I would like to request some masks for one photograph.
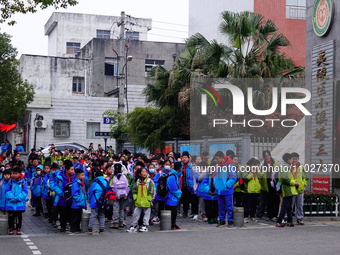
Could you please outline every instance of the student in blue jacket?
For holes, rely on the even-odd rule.
[[[0,180],[0,213],[5,215],[6,211],[5,209],[6,201],[5,191],[7,183],[10,181],[11,177],[11,170],[9,169],[5,169],[2,174],[2,178]]]
[[[32,205],[35,209],[36,210],[35,214],[32,215],[35,216],[41,216],[42,206],[41,200],[42,194],[42,190],[43,180],[41,174],[43,167],[42,165],[39,165],[36,167],[36,171],[34,175],[31,180],[30,191],[31,189],[32,201]]]
[[[8,212],[9,232],[10,235],[13,235],[15,230],[17,235],[21,235],[22,218],[22,214],[26,208],[26,201],[28,201],[28,186],[26,182],[22,173],[24,170],[20,167],[16,167],[11,170],[11,175],[12,179],[7,183],[5,191],[6,197],[6,204],[5,208]]]
[[[66,185],[74,181],[75,180],[74,167],[71,161],[69,160],[65,160],[64,163],[65,170],[61,171],[55,173],[55,177],[50,180],[50,184],[51,188],[55,193],[54,206],[57,206],[59,214],[60,214],[60,225],[61,227],[60,232],[66,232],[66,228],[67,222],[71,221],[70,220],[71,210],[71,205],[68,205],[67,202],[66,198],[64,195],[66,190],[65,189]]]
[[[226,215],[227,213],[228,227],[234,227],[233,208],[233,201],[234,185],[237,179],[236,168],[231,164],[232,160],[228,157],[225,157],[223,151],[219,151],[215,154],[214,158],[217,163],[216,169],[215,173],[216,173],[214,180],[214,185],[218,196],[219,218],[219,222],[217,227],[224,226],[226,223]]]
[[[99,223],[99,232],[100,234],[104,233],[105,225],[105,210],[103,209],[99,209],[97,205],[97,201],[98,201],[103,192],[103,188],[96,182],[101,182],[105,188],[108,184],[106,180],[105,180],[103,176],[103,172],[99,170],[98,169],[95,173],[94,177],[95,177],[91,186],[88,193],[88,202],[90,203],[91,213],[87,233],[92,235],[92,231],[95,220],[98,219]]]
[[[215,172],[207,172],[205,177],[202,182],[204,193],[203,197],[205,204],[205,210],[209,225],[210,224],[218,223],[217,219],[218,217],[218,196],[216,192],[216,189],[214,184]]]
[[[52,221],[51,214],[53,202],[51,194],[51,191],[49,187],[49,183],[51,172],[51,166],[49,163],[45,163],[44,165],[44,169],[42,179],[42,200],[43,214],[45,218],[49,218],[49,223],[53,222]]]
[[[81,231],[80,226],[82,215],[83,208],[84,209],[86,209],[86,201],[85,178],[85,174],[83,170],[81,169],[76,169],[75,171],[76,175],[76,179],[74,183],[72,185],[72,197],[73,199],[71,209],[71,231],[69,231],[73,233]]]
[[[174,163],[174,168],[169,174],[169,176],[167,180],[167,189],[168,193],[166,198],[165,205],[166,210],[170,210],[171,212],[171,225],[172,230],[180,229],[180,228],[176,223],[177,212],[177,208],[179,204],[182,192],[180,189],[180,181],[182,165],[179,161]]]

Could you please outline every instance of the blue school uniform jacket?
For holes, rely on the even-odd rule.
[[[180,178],[182,174],[174,170],[172,170],[169,174],[169,176],[167,180],[167,184],[166,186],[168,193],[167,195],[165,204],[171,206],[177,206],[179,203],[181,196],[182,192],[180,189]]]
[[[202,180],[202,184],[204,191],[203,199],[208,200],[218,200],[218,196],[217,194],[213,195],[209,194],[212,193],[216,193],[216,190],[214,186],[214,182],[212,178],[210,173],[207,173],[206,177]]]
[[[198,174],[197,172],[193,170],[193,166],[192,163],[189,162],[186,168],[186,182],[187,188],[190,194],[195,194],[194,185],[194,179],[196,179],[198,178]],[[182,168],[184,172],[184,168],[185,164],[182,163]],[[184,183],[184,180],[183,181]]]
[[[50,199],[51,198],[50,193],[49,183],[50,179],[51,172],[47,174],[43,177],[42,178],[42,198],[46,199]]]
[[[31,179],[31,183],[30,188],[32,196],[33,197],[41,197],[42,193],[42,182],[43,184],[42,177],[40,176],[35,176],[35,177]]]
[[[106,180],[105,180],[103,176],[99,176],[95,178],[89,190],[88,195],[88,200],[90,204],[90,208],[97,209],[98,209],[97,205],[97,201],[98,201],[103,192],[103,190],[101,186],[97,183],[95,182],[99,181],[106,187],[108,184]]]
[[[64,171],[56,171],[54,174],[54,178],[51,178],[50,181],[50,186],[53,192],[54,191],[55,193],[54,206],[67,206],[65,198],[63,196],[64,187],[70,182],[73,182],[75,179],[75,174],[72,175],[69,179],[66,175],[66,171],[62,170]]]
[[[5,192],[6,186],[9,181],[10,180],[1,179],[0,182],[0,210],[5,210],[6,199]]]
[[[72,185],[72,186],[71,190],[73,199],[71,208],[74,209],[86,209],[86,195],[85,184],[83,183],[78,179],[76,179],[76,180]]]
[[[234,193],[234,185],[237,179],[236,167],[235,167],[231,164],[225,164],[219,167],[222,167],[220,168],[225,167],[225,168],[221,170],[217,170],[215,173],[214,184],[216,189],[216,193],[219,195],[229,195]]]
[[[19,178],[21,179],[17,180],[12,179],[7,183],[5,191],[6,197],[6,202],[5,209],[8,211],[25,211],[26,207],[26,201],[28,201],[28,187],[27,183],[24,178]]]

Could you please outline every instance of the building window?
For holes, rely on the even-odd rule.
[[[84,77],[73,77],[72,90],[73,93],[84,93]]]
[[[306,19],[306,0],[286,0],[286,18],[289,19]]]
[[[70,135],[70,125],[71,121],[67,120],[53,120],[54,137],[69,137]]]
[[[97,38],[106,39],[110,39],[110,30],[97,30],[97,36],[96,36]]]
[[[139,40],[139,32],[133,32],[127,31],[126,34],[126,38],[129,40]]]
[[[112,76],[118,76],[119,74],[119,64],[117,60],[117,58],[105,58],[105,75]]]
[[[86,137],[88,139],[94,139],[99,138],[95,136],[95,132],[99,132],[100,130],[100,122],[87,122],[87,126]]]
[[[67,41],[66,46],[67,47],[66,52],[68,54],[75,54],[80,51],[80,43],[68,42]]]
[[[145,72],[148,72],[146,73],[150,72],[153,67],[160,65],[160,66],[164,66],[165,61],[163,60],[158,60],[146,59],[145,62]]]

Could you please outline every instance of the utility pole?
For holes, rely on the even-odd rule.
[[[124,112],[125,104],[124,106],[125,92],[124,94],[125,87],[124,80],[126,79],[121,79],[119,86],[119,90],[118,105],[118,113],[124,113]],[[120,29],[120,48],[122,48],[122,41],[124,40],[125,36],[125,12],[123,11],[121,12]],[[123,67],[122,72],[124,69]],[[125,61],[126,62],[126,58]],[[124,64],[126,65],[126,63]]]

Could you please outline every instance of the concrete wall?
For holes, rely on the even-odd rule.
[[[120,27],[117,26],[117,22],[121,19],[117,16],[94,15],[88,14],[54,12],[48,21],[45,25],[45,35],[49,35],[49,47],[48,55],[53,56],[73,56],[66,54],[66,42],[74,42],[81,43],[81,48],[89,42],[92,38],[96,38],[96,30],[111,30],[111,38],[116,38],[120,33]],[[151,19],[143,19],[137,18],[132,21],[143,27],[135,26],[127,26],[125,27],[131,31],[142,32],[140,35],[140,40],[146,40],[148,28],[151,28]],[[128,16],[126,21],[129,21]]]

